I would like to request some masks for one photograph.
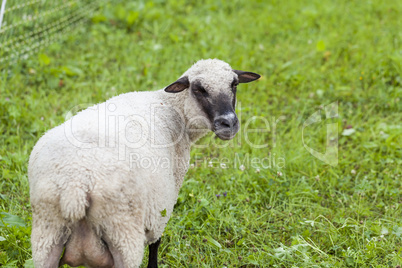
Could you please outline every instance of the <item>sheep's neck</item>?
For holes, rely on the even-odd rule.
[[[188,94],[182,93],[176,94],[174,93],[166,94],[163,89],[160,90],[160,94],[163,94],[163,98],[167,105],[175,108],[179,113],[181,117],[180,124],[177,129],[180,130],[185,128],[185,135],[184,139],[191,144],[193,144],[198,140],[210,132],[208,129],[197,129],[193,127],[190,127],[189,120],[186,116],[184,109],[186,98],[189,98]]]

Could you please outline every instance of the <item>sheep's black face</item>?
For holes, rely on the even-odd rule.
[[[230,85],[228,85],[222,89],[211,88],[207,89],[200,81],[196,81],[190,85],[191,94],[195,97],[200,107],[207,117],[210,123],[211,129],[218,137],[224,140],[228,140],[233,138],[239,130],[239,122],[235,112],[236,94],[236,89],[238,82],[238,78],[234,78]]]
[[[196,114],[192,111],[192,117],[202,117],[204,122],[209,121],[208,128],[212,130],[220,139],[227,140],[231,139],[235,136],[239,129],[239,122],[235,110],[237,85],[240,83],[247,83],[257,79],[261,76],[254,73],[228,69],[218,69],[214,72],[208,68],[208,74],[201,73],[196,75],[191,80],[185,75],[164,89],[166,92],[175,93],[181,92],[186,89],[190,90],[191,99],[195,100],[194,107],[198,114]]]

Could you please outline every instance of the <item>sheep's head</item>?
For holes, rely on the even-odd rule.
[[[206,60],[201,60],[196,63],[188,70],[175,82],[165,88],[165,92],[176,93],[182,92],[187,89],[188,98],[186,98],[184,111],[191,128],[201,129],[206,128],[213,131],[220,139],[227,140],[232,139],[239,130],[239,122],[235,110],[237,85],[240,83],[247,83],[258,79],[260,75],[250,72],[246,72],[232,69],[228,63],[215,59],[210,59]]]

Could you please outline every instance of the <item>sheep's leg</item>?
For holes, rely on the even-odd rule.
[[[158,250],[161,240],[161,238],[159,238],[156,242],[149,245],[149,257],[148,268],[157,268],[158,266],[157,257],[158,259]]]
[[[32,246],[32,254],[35,267],[40,268],[55,268],[59,267],[59,263],[61,255],[63,251],[64,245],[62,239],[55,243],[49,236],[43,235],[40,237],[37,233],[42,231],[32,229],[32,236],[31,240]]]
[[[125,264],[124,263],[123,257],[119,250],[117,250],[109,238],[105,236],[101,237],[108,246],[109,250],[112,255],[114,263],[114,268],[126,268]]]
[[[60,259],[64,246],[65,238],[64,229],[65,225],[55,225],[53,221],[36,221],[34,216],[33,220],[31,240],[32,246],[32,254],[34,263],[36,268],[55,268],[59,267],[59,263]]]
[[[63,251],[64,245],[62,242],[57,243],[59,244],[54,245],[49,254],[48,257],[45,268],[46,267],[51,268],[55,267],[59,267],[60,258]]]
[[[105,232],[103,238],[107,244],[112,255],[114,260],[114,268],[136,268],[140,266],[142,262],[144,251],[145,236],[144,231],[138,231],[138,228],[132,227],[130,229],[129,224],[125,226],[121,223],[117,228],[109,229]]]

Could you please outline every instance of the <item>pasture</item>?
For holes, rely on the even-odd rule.
[[[262,74],[260,81],[239,85],[237,93],[237,111],[242,127],[233,141],[225,142],[218,139],[211,133],[198,142],[192,150],[192,160],[172,216],[163,235],[159,255],[160,267],[402,267],[402,1],[295,1],[211,1],[156,0],[151,1],[119,1],[107,4],[64,41],[52,45],[26,60],[0,72],[0,267],[32,267],[30,244],[31,212],[27,174],[27,162],[33,146],[44,132],[62,123],[68,114],[122,93],[133,91],[157,90],[173,82],[196,61],[203,58],[219,58],[229,63],[233,68]],[[326,158],[322,156],[326,152],[332,153]],[[147,267],[145,253],[143,267]],[[311,149],[319,154],[310,154]]]

